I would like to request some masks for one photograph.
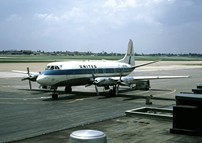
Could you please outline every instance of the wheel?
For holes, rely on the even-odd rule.
[[[115,96],[116,94],[115,95],[115,90],[111,90],[113,89],[109,90],[109,95],[111,96]]]
[[[43,89],[47,89],[47,86],[42,86]]]
[[[68,86],[66,86],[65,89],[65,93],[71,93],[72,92],[72,88]]]
[[[57,93],[53,93],[52,95],[52,99],[57,100],[58,98],[58,94]]]

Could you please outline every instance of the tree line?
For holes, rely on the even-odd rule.
[[[39,50],[38,51],[26,50],[2,50],[0,53],[2,55],[58,55],[75,56],[122,56],[126,54],[124,53],[118,53],[110,52],[110,53],[103,51],[98,53],[94,53],[90,51],[85,52],[73,51],[75,52],[67,51],[59,51],[47,52]],[[146,54],[142,53],[142,54],[135,53],[136,56],[158,56],[166,57],[164,56],[171,57],[177,56],[184,57],[202,57],[202,54],[198,53],[182,53],[178,54],[172,53],[158,53]]]

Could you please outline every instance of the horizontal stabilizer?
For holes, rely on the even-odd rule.
[[[161,61],[162,60],[156,60],[158,61],[154,61],[142,64],[135,66],[133,66],[134,69],[137,68],[151,64]]]

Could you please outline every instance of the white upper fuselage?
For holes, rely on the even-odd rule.
[[[132,68],[132,66],[128,64],[116,61],[108,61],[102,60],[100,61],[75,61],[59,62],[55,62],[49,63],[44,71],[38,76],[37,81],[40,84],[46,86],[67,86],[84,85],[89,84],[93,82],[92,78],[94,77],[92,76],[99,77],[108,77],[125,76],[132,72],[134,68]]]

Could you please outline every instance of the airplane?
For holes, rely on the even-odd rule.
[[[118,94],[119,86],[129,86],[139,83],[143,85],[146,84],[148,89],[149,87],[150,89],[149,80],[156,79],[165,79],[182,78],[186,78],[190,76],[140,76],[136,77],[127,76],[137,68],[158,62],[159,61],[154,61],[138,65],[135,65],[135,59],[134,54],[133,41],[130,39],[128,43],[128,47],[127,51],[125,55],[122,59],[115,61],[104,60],[88,61],[73,61],[53,62],[49,63],[46,67],[44,71],[37,73],[30,72],[28,67],[27,72],[17,71],[14,72],[28,73],[28,77],[21,79],[24,80],[29,80],[30,90],[31,88],[31,81],[35,81],[40,84],[43,88],[51,87],[53,90],[52,99],[58,99],[58,93],[56,92],[58,87],[65,86],[65,93],[72,93],[72,86],[76,86],[85,85],[85,87],[89,86],[94,85],[97,95],[99,95],[98,87],[104,87],[105,91],[109,89],[109,95],[114,96]],[[112,89],[109,88],[112,87]]]

